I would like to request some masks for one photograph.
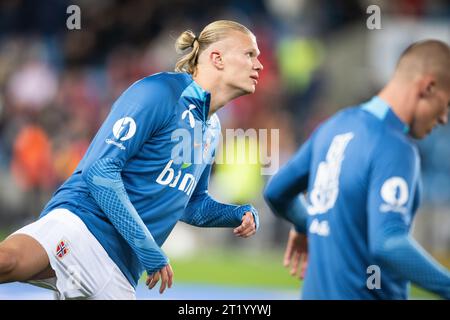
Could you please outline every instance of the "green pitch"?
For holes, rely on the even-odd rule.
[[[194,255],[187,258],[172,258],[171,262],[174,272],[174,281],[188,283],[215,284],[234,287],[243,287],[247,286],[280,289],[300,289],[301,281],[295,278],[290,276],[288,270],[282,266],[283,251],[276,251],[267,253],[247,254],[226,249],[219,249]],[[424,290],[412,286],[410,299],[438,299],[437,296]]]

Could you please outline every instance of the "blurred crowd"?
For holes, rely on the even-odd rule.
[[[450,7],[443,1],[407,0],[391,1],[337,0],[333,1],[281,0],[224,0],[220,1],[192,0],[114,0],[46,0],[37,2],[30,0],[2,0],[0,4],[0,222],[2,228],[36,218],[53,191],[72,173],[113,103],[124,90],[138,79],[159,71],[172,71],[178,57],[174,48],[175,38],[187,28],[198,33],[209,22],[220,19],[236,20],[247,26],[256,34],[264,67],[256,94],[240,98],[219,112],[223,129],[231,128],[280,129],[280,164],[284,163],[316,126],[339,108],[371,97],[380,87],[366,71],[366,91],[355,94],[345,88],[336,94],[334,88],[353,86],[344,72],[337,81],[332,75],[334,53],[340,50],[336,40],[348,35],[350,41],[353,30],[364,37],[369,32],[366,28],[366,7],[371,4],[379,4],[383,14],[395,17],[407,17],[414,20],[435,19],[450,21]],[[446,206],[450,203],[450,145],[448,141],[449,128],[441,129],[421,144],[426,202]],[[256,170],[241,170],[238,176],[244,181],[250,181],[240,193],[241,197],[231,192],[236,179],[225,166],[217,165],[216,179],[221,185],[213,187],[219,197],[242,202],[256,200],[264,207],[259,195],[268,177],[259,175]],[[81,8],[81,30],[67,30],[66,21],[70,14],[65,11],[73,3]],[[362,54],[360,61],[348,61],[345,71],[368,64],[369,55]]]

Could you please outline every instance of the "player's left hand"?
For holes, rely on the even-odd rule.
[[[147,285],[149,289],[151,289],[157,284],[161,277],[161,286],[159,291],[161,295],[162,294],[166,288],[166,285],[169,289],[172,286],[173,272],[172,268],[170,264],[168,264],[165,266],[157,272],[153,274],[147,276],[146,285]]]
[[[308,263],[308,250],[307,237],[304,233],[299,233],[294,229],[292,228],[289,233],[289,235],[284,257],[283,262],[284,267],[292,269],[290,271],[291,275],[300,279],[304,279]]]
[[[242,222],[241,225],[233,230],[234,234],[239,237],[246,238],[251,236],[255,234],[256,232],[256,224],[254,220],[252,212],[248,211],[249,212],[246,212],[242,218]]]

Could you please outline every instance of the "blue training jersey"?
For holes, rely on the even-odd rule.
[[[396,115],[385,102],[377,96],[368,102],[356,107],[347,108],[333,116],[316,130],[295,155],[271,180],[265,190],[265,197],[274,211],[295,224],[298,232],[308,232],[308,265],[302,292],[302,299],[407,299],[408,280],[413,280],[428,289],[448,297],[450,293],[450,279],[448,271],[434,263],[409,235],[410,227],[420,200],[420,163],[417,149],[407,134],[408,128]],[[307,190],[306,197],[297,196]]]
[[[189,202],[193,195],[206,193],[212,160],[219,140],[220,126],[218,118],[214,113],[208,120],[210,93],[203,90],[187,73],[159,73],[137,81],[118,98],[72,176],[57,190],[41,214],[41,218],[55,208],[66,208],[79,216],[134,287],[145,268],[146,261],[138,257],[139,249],[147,247],[134,238],[132,231],[123,230],[122,234],[117,231],[123,228],[141,228],[142,238],[154,240],[158,247],[162,245],[177,222],[182,219]],[[154,272],[168,261],[162,257],[161,265],[155,266]],[[121,210],[122,216],[114,216],[115,212]],[[105,172],[114,173],[109,180]],[[239,216],[234,222],[233,226],[239,225]]]

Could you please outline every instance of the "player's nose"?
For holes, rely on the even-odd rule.
[[[438,120],[441,125],[446,125],[448,122],[448,108],[439,118]]]
[[[260,71],[264,69],[262,68],[264,68],[262,64],[259,60],[260,59],[256,59],[256,62],[254,66],[254,69]]]

